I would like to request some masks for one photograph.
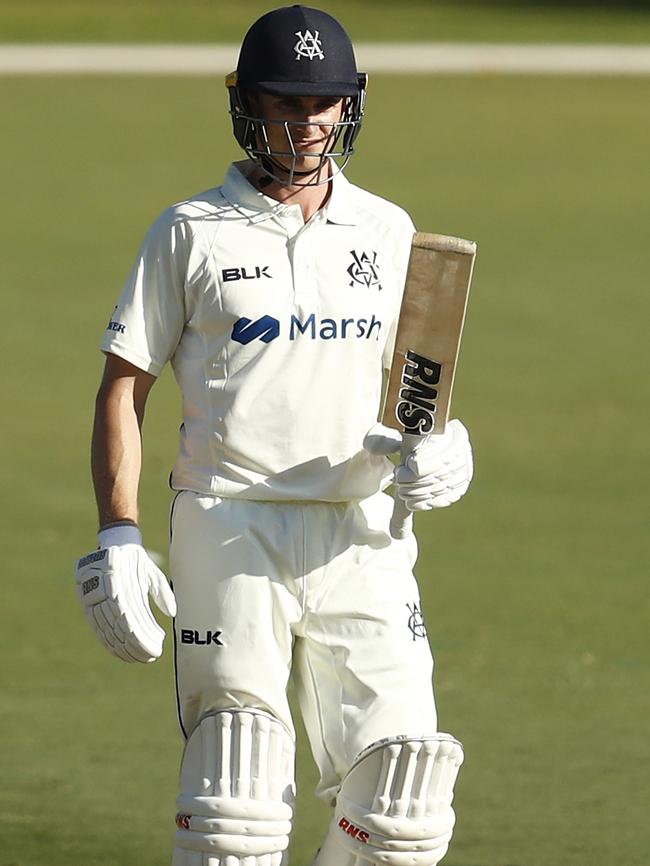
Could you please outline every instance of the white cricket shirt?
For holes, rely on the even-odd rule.
[[[402,209],[349,183],[341,173],[335,177],[329,203],[305,224],[298,205],[283,205],[261,193],[245,179],[253,166],[246,161],[231,166],[223,184],[166,210],[149,230],[100,346],[156,376],[169,359],[184,397],[180,452],[171,477],[172,488],[246,499],[343,501],[367,497],[388,484],[393,468],[386,458],[369,455],[361,446],[365,434],[378,418],[383,366],[388,368],[414,226]]]

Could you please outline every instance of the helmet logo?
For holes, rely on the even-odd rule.
[[[324,60],[324,54],[322,50],[322,44],[317,30],[312,33],[309,29],[304,31],[298,31],[294,34],[299,38],[294,47],[296,54],[296,60],[300,60],[303,56],[311,61],[316,57],[320,60]]]

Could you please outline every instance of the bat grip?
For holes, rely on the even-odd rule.
[[[390,533],[392,538],[399,540],[403,539],[410,535],[413,530],[413,513],[408,510],[404,501],[398,496],[397,491],[395,493],[393,511],[390,523]],[[404,463],[407,457],[424,437],[416,434],[404,433],[400,454],[401,463]]]
[[[392,516],[390,522],[390,534],[393,539],[400,540],[405,538],[411,534],[413,530],[413,514],[408,510],[404,501],[396,493],[394,503]]]

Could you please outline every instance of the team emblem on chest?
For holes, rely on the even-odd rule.
[[[380,283],[379,268],[377,261],[377,254],[374,250],[369,253],[352,250],[351,253],[353,260],[349,267],[347,268],[347,272],[351,278],[350,287],[353,287],[356,282],[369,288],[375,286],[381,291],[382,287]]]
[[[296,54],[296,61],[304,57],[310,60],[317,58],[320,60],[324,60],[324,54],[322,50],[322,44],[319,35],[319,31],[312,32],[308,30],[303,31],[298,31],[294,34],[299,38],[294,47]]]

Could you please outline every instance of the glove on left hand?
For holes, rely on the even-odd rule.
[[[398,496],[403,499],[409,511],[418,511],[449,506],[462,497],[469,487],[473,474],[473,463],[472,450],[467,429],[459,420],[455,419],[448,423],[445,433],[421,438],[396,469],[394,477]],[[374,454],[388,455],[398,450],[402,440],[401,433],[383,425],[375,425],[364,438],[364,448]]]

